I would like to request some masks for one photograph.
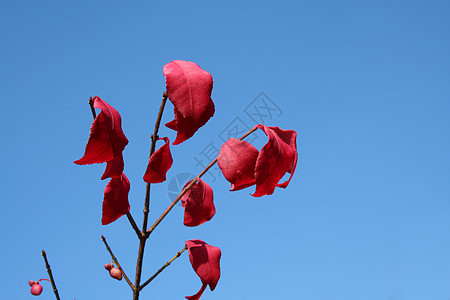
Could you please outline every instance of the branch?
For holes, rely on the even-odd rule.
[[[169,206],[155,222],[145,234],[146,234],[147,238],[155,229],[166,216],[170,211],[177,203],[181,198],[207,171],[217,162],[217,158],[216,158],[198,175],[187,185],[175,199]],[[255,126],[241,137],[240,140],[242,140],[252,133],[253,132],[257,130],[256,126]]]
[[[132,216],[131,217],[131,213],[128,211],[126,214],[127,217],[131,225],[135,231],[139,239],[142,239],[144,236],[139,229]]]
[[[120,271],[121,271],[123,276],[133,291],[135,291],[135,287],[134,286],[129,279],[120,265],[117,259],[114,255],[106,240],[106,239],[102,234],[101,238],[104,243],[107,250],[110,254],[112,259],[117,266]]]
[[[51,284],[52,284],[53,290],[54,293],[57,300],[60,300],[59,294],[57,289],[56,286],[52,273],[50,266],[47,259],[46,253],[43,249],[42,251],[42,255],[44,259],[46,265],[47,271],[49,275]]]
[[[146,241],[148,237],[145,233],[147,230],[148,219],[150,202],[150,183],[147,183],[146,188],[145,200],[143,214],[143,224],[141,233],[142,237],[140,241],[136,266],[136,270],[135,283],[136,288],[133,295],[133,300],[139,300],[139,289],[142,272],[143,259]],[[151,137],[151,146],[149,158],[154,154],[156,146],[156,142],[158,139],[158,132],[160,125],[164,109],[168,96],[165,91],[162,96],[162,100],[156,122],[155,123],[154,133]]]
[[[186,245],[181,251],[177,252],[175,256],[170,260],[165,263],[159,270],[144,283],[137,289],[141,290],[147,285],[155,278],[167,267],[186,250],[188,250],[187,249]]]
[[[165,92],[162,97],[162,101],[160,107],[156,122],[155,121],[155,126],[153,135],[151,137],[151,148],[149,158],[150,161],[151,156],[155,153],[156,143],[159,137],[158,136],[158,132],[160,125],[164,109],[167,99],[167,93]],[[147,183],[145,199],[144,216],[143,226],[142,233],[146,232],[147,228],[148,216],[149,212],[150,190],[150,183]]]

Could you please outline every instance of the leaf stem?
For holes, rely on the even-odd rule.
[[[140,291],[140,284],[142,272],[143,259],[144,255],[145,246],[148,235],[145,234],[147,230],[148,223],[148,219],[150,203],[150,190],[151,184],[147,182],[146,189],[145,200],[143,214],[143,224],[141,233],[142,237],[140,241],[136,266],[135,286],[136,288],[133,294],[133,300],[138,300]],[[167,101],[168,96],[165,91],[162,96],[162,100],[157,118],[155,125],[153,134],[151,137],[151,145],[149,159],[154,154],[158,137],[158,132],[160,125],[165,105]]]
[[[117,266],[118,268],[121,272],[123,276],[133,291],[137,290],[136,289],[134,285],[131,282],[128,277],[125,273],[111,249],[107,242],[105,237],[102,234],[101,238],[108,252],[109,252],[112,259]]]
[[[166,268],[177,258],[185,251],[187,250],[187,249],[186,245],[182,250],[178,251],[172,259],[168,261],[152,276],[138,288],[141,290],[147,285],[155,278]]]
[[[91,110],[91,112],[93,116],[94,120],[96,118],[96,114],[95,109],[93,105],[94,105],[94,102],[91,96],[89,99],[89,102],[88,102],[90,106]]]
[[[59,294],[57,289],[56,286],[52,273],[46,254],[46,253],[43,249],[42,251],[42,255],[44,259],[46,266],[47,271],[49,275],[50,279],[49,281],[51,282],[53,289],[53,291],[57,300],[60,300]],[[43,280],[42,278],[41,280]],[[47,280],[46,278],[45,280]]]
[[[155,222],[146,233],[145,233],[147,237],[151,234],[160,223],[177,203],[181,198],[207,171],[217,162],[217,158],[216,158],[198,175],[187,185],[173,201],[169,206]],[[257,127],[255,126],[241,137],[240,140],[242,140],[248,136],[253,132],[257,130]]]

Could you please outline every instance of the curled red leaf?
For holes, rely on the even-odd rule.
[[[166,126],[178,132],[176,139],[173,143],[175,145],[179,144],[188,139],[214,115],[215,109],[214,104],[211,98],[211,93],[213,85],[213,80],[211,75],[196,64],[192,62],[179,60],[175,60],[165,65],[163,69],[163,73],[166,79],[166,89],[168,97],[174,106],[175,119],[167,123]]]
[[[256,148],[246,141],[242,141],[234,138],[232,138],[225,142],[222,146],[217,159],[219,166],[223,173],[225,178],[231,183],[231,191],[239,190],[250,186],[256,184],[254,172],[257,159],[259,152]]]
[[[125,214],[130,210],[130,206],[128,200],[128,195],[130,188],[130,183],[127,177],[122,173],[121,177],[112,178],[107,184],[104,192],[104,196],[102,218],[102,225],[106,225],[112,223],[120,217]]]
[[[166,181],[166,175],[168,171],[171,167],[173,163],[172,154],[171,156],[169,140],[166,136],[163,138],[159,138],[159,140],[164,140],[166,143],[153,153],[154,154],[150,157],[146,171],[142,179],[147,183],[160,183]]]
[[[277,183],[277,187],[286,188],[290,181],[295,171],[298,159],[298,155],[296,141],[297,134],[295,131],[291,130],[281,130],[281,129],[277,127],[273,127],[273,128],[281,138],[284,141],[288,144],[293,151],[295,151],[294,158],[286,171],[291,174],[290,175],[289,179],[282,183],[278,184]]]
[[[265,195],[269,195],[273,193],[276,186],[286,188],[291,179],[296,167],[298,157],[296,143],[296,139],[297,133],[292,130],[283,130],[277,127],[270,127],[260,124],[256,127],[262,129],[268,137],[268,142],[262,147],[257,160],[255,168],[256,190],[252,196],[259,197]],[[278,183],[286,173],[292,174],[288,180],[280,184]]]
[[[187,226],[192,227],[200,225],[212,219],[215,214],[215,207],[213,201],[213,192],[211,187],[201,179],[197,179],[199,180],[183,195],[181,199],[184,210],[185,208],[184,219],[184,225]],[[186,187],[190,182],[185,185]]]
[[[122,153],[123,150],[128,143],[128,141],[121,128],[121,118],[119,113],[105,101],[104,101],[97,96],[93,98],[95,108],[99,108],[102,110],[95,118],[91,126],[90,135],[86,146],[84,156],[80,159],[73,162],[77,164],[82,165],[107,162],[112,160]]]
[[[297,133],[292,130],[283,130],[277,127],[268,127],[259,123],[256,127],[263,130],[268,137],[268,142],[259,151],[246,141],[241,141],[233,138],[228,140],[221,148],[220,152],[217,158],[219,166],[224,176],[231,184],[232,191],[242,189],[250,186],[256,184],[256,191],[252,196],[258,197],[273,194],[275,187],[286,188],[294,174],[298,158],[296,143],[296,139]],[[278,183],[286,173],[290,173],[289,179],[282,183]]]
[[[219,248],[207,244],[203,241],[199,240],[190,240],[185,242],[189,252],[189,258],[192,266],[194,270],[200,278],[202,283],[202,287],[195,295],[191,296],[184,297],[189,300],[198,300],[208,284],[212,292],[217,284],[220,277],[220,262],[221,252]]]

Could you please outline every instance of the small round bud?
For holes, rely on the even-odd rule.
[[[32,286],[36,283],[38,282],[31,280],[27,282],[29,283],[28,284],[31,286]]]
[[[109,271],[113,268],[113,265],[111,264],[106,264],[105,263],[104,268]]]
[[[113,268],[115,267],[111,268],[110,272],[110,276],[115,279],[120,280],[118,281],[122,280],[122,272],[117,268]]]
[[[31,294],[37,296],[41,294],[43,289],[43,287],[38,283],[34,283],[31,287]]]

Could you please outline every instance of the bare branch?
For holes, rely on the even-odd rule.
[[[49,275],[51,284],[52,284],[53,290],[54,293],[57,300],[60,300],[59,294],[57,289],[56,286],[51,269],[47,258],[46,253],[43,249],[42,251],[42,255],[44,259],[46,265],[47,271]]]
[[[188,250],[187,249],[186,245],[183,249],[176,253],[176,254],[172,259],[168,261],[152,276],[137,289],[141,290],[147,285],[155,278],[167,267],[186,250]]]
[[[108,252],[109,252],[112,259],[117,266],[120,271],[121,271],[123,276],[133,291],[133,293],[136,289],[134,285],[131,282],[128,277],[125,273],[112,251],[107,242],[105,237],[102,234],[101,238]]]

